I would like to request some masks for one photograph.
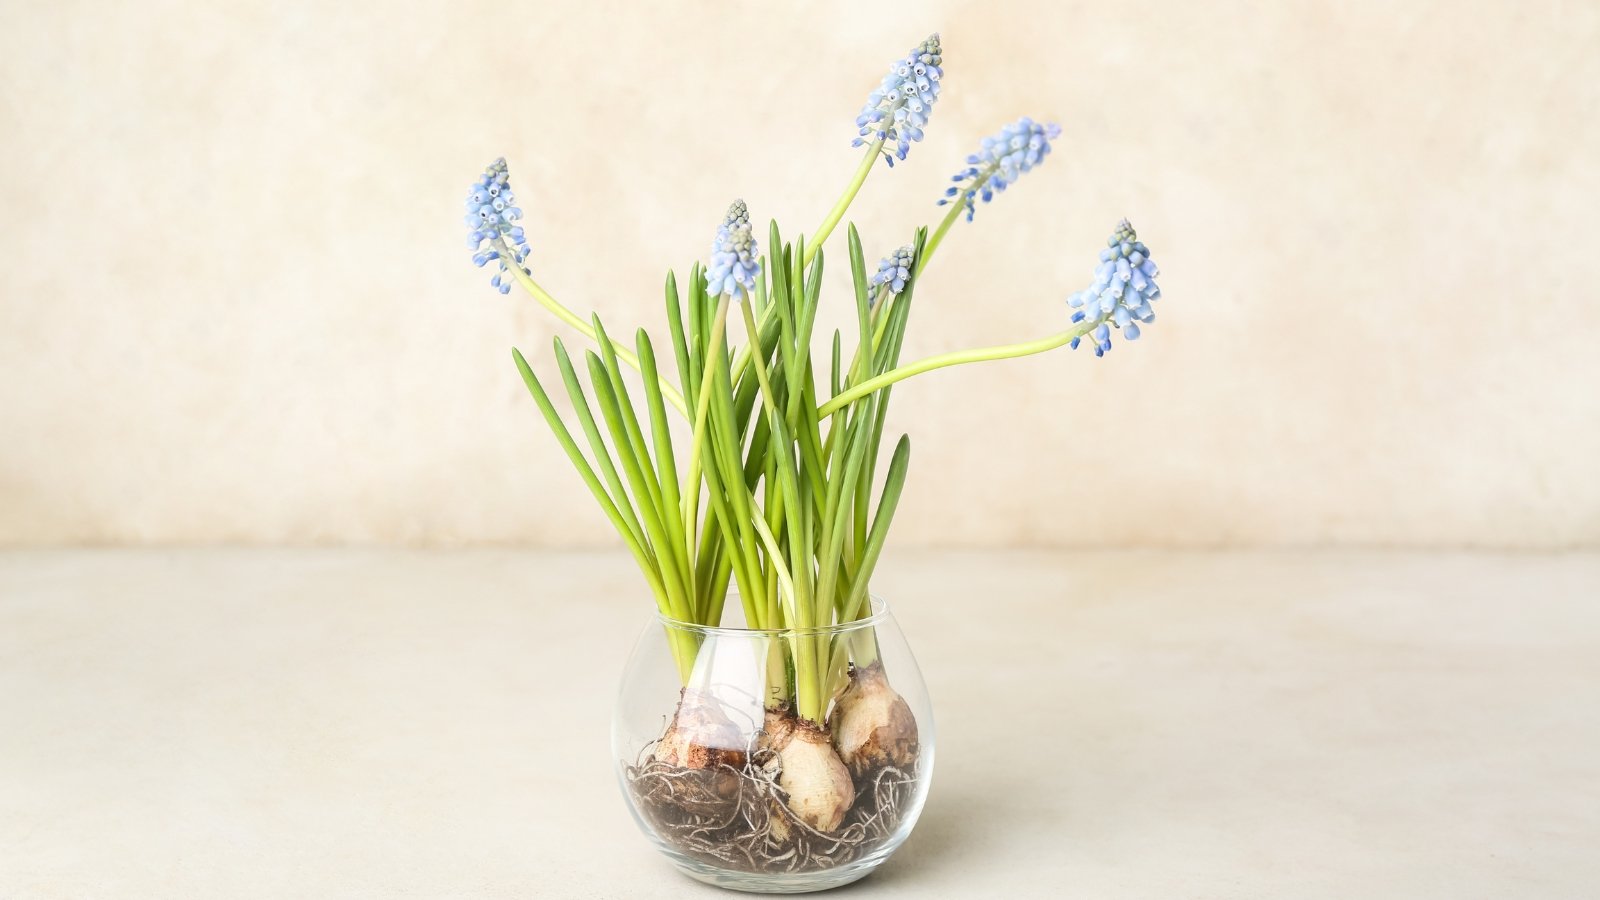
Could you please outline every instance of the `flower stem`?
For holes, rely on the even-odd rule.
[[[829,212],[819,227],[808,240],[802,261],[802,266],[809,265],[815,254],[841,220],[850,205],[864,183],[881,152],[884,140],[880,139],[868,145],[867,151],[845,191]]]
[[[802,267],[809,265],[832,231],[836,227],[859,192],[880,154],[883,142],[879,140],[869,145],[866,153],[846,189],[813,235],[807,240],[801,263]],[[751,348],[747,345],[736,352],[732,363],[731,376],[736,383],[750,363]],[[774,305],[770,304],[761,310],[759,324],[764,327],[774,312]]]
[[[957,220],[964,205],[951,203],[951,208],[929,239],[914,264],[914,277],[922,272],[944,238]],[[882,340],[889,321],[888,308],[897,298],[885,285],[880,287],[873,305],[873,317],[876,321],[871,344],[871,352],[875,353]],[[851,363],[851,385],[856,382],[855,374],[857,364],[861,362],[862,347],[858,347],[857,352]]]
[[[959,205],[952,205],[951,209],[946,215],[929,239],[920,258],[916,262],[916,272],[920,273],[957,219],[963,207]]]
[[[836,396],[818,408],[818,417],[825,417],[860,398],[913,376],[937,369],[961,364],[1021,357],[1053,350],[1087,334],[1106,320],[1107,315],[1083,322],[1066,331],[1033,341],[986,348],[978,348],[935,355],[891,370],[853,387]]]
[[[597,344],[599,340],[592,326],[562,304],[535,282],[515,261],[516,257],[501,237],[494,240],[496,251],[501,254],[502,259],[510,261],[506,267],[525,291],[555,316]],[[664,379],[659,379],[662,395],[677,411],[687,417],[688,409],[680,392]],[[640,371],[640,359],[630,350],[617,342],[610,342],[617,358],[635,370]]]

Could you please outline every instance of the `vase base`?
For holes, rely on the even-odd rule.
[[[864,878],[880,865],[890,854],[886,848],[882,851],[867,854],[847,864],[825,869],[787,873],[760,873],[744,872],[712,865],[670,850],[665,851],[678,870],[697,881],[724,889],[749,893],[792,894],[818,892],[844,886]]]

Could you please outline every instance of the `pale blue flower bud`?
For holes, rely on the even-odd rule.
[[[1121,330],[1126,341],[1136,340],[1140,335],[1139,323],[1149,324],[1155,318],[1151,304],[1162,296],[1156,280],[1160,272],[1150,257],[1148,247],[1138,240],[1134,227],[1124,218],[1107,241],[1107,249],[1103,250],[1091,286],[1070,296],[1067,303],[1076,310],[1070,320],[1075,323],[1098,319],[1100,323],[1089,335],[1098,358],[1111,348],[1109,324]],[[1075,338],[1070,345],[1075,349],[1081,341]]]

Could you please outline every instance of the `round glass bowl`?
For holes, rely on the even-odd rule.
[[[925,802],[934,763],[934,724],[924,682],[903,635],[884,601],[874,597],[869,616],[845,625],[778,631],[745,629],[736,599],[729,599],[724,627],[704,627],[657,616],[647,625],[626,667],[613,719],[613,751],[622,792],[640,828],[679,869],[695,879],[721,887],[752,892],[791,893],[821,890],[859,880],[887,859],[909,835]]]

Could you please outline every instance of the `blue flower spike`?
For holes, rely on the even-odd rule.
[[[905,160],[911,143],[922,140],[933,106],[939,95],[942,76],[942,49],[939,35],[935,32],[904,57],[892,63],[880,86],[871,93],[856,120],[859,135],[851,144],[858,147],[879,139],[884,142],[883,156],[892,168],[895,159]]]
[[[529,271],[521,266],[530,252],[524,230],[517,222],[522,218],[522,210],[516,206],[516,198],[509,185],[509,169],[503,157],[492,162],[470,188],[466,200],[465,223],[468,229],[467,245],[473,252],[473,263],[481,268],[491,261],[498,261],[498,271],[490,282],[502,295],[510,292],[513,278],[508,267],[508,258],[524,272]]]
[[[738,300],[741,290],[746,299],[754,294],[756,278],[761,274],[760,252],[758,244],[754,238],[746,204],[743,200],[736,200],[730,206],[713,242],[710,261],[707,271],[707,294],[713,296],[726,294]]]
[[[891,256],[881,260],[878,271],[871,277],[870,284],[874,286],[887,285],[892,294],[898,294],[903,291],[911,272],[914,261],[914,251],[912,246],[906,245],[900,248]]]
[[[1061,127],[1053,123],[1037,123],[1025,116],[1015,123],[1007,125],[994,135],[983,139],[980,151],[967,157],[968,166],[951,177],[955,185],[946,189],[944,198],[936,205],[965,204],[967,221],[972,221],[975,213],[975,201],[990,202],[995,194],[1004,191],[1007,186],[1041,163],[1051,150],[1050,142],[1061,135]]]
[[[1075,310],[1070,321],[1100,320],[1090,335],[1097,358],[1111,349],[1110,335],[1112,325],[1120,330],[1125,340],[1137,340],[1140,335],[1140,323],[1149,324],[1155,317],[1151,304],[1160,298],[1161,292],[1156,280],[1160,272],[1150,256],[1148,247],[1138,239],[1134,229],[1127,219],[1123,219],[1107,241],[1107,248],[1101,251],[1093,282],[1089,287],[1072,295],[1067,302]],[[1074,350],[1079,346],[1080,338],[1074,338],[1069,344]]]

